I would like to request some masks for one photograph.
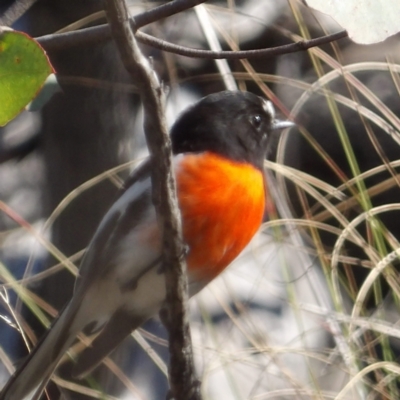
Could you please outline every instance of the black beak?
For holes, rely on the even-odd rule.
[[[295,126],[295,123],[294,123],[290,121],[286,121],[274,120],[272,124],[272,130],[281,130],[287,128],[289,128]]]

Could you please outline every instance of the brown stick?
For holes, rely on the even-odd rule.
[[[177,400],[200,400],[197,382],[195,378],[190,331],[187,314],[187,284],[186,267],[179,208],[177,202],[174,176],[171,169],[172,159],[171,144],[165,118],[165,104],[163,90],[155,73],[148,61],[140,51],[131,27],[127,8],[125,0],[105,0],[105,7],[112,34],[126,68],[132,75],[140,93],[145,113],[144,124],[146,138],[152,161],[153,202],[156,208],[159,224],[163,234],[163,257],[166,279],[167,300],[164,318],[169,333],[170,363],[169,376],[172,396]]]

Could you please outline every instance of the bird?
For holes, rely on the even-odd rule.
[[[292,126],[293,122],[276,119],[272,103],[250,92],[234,91],[222,91],[206,96],[180,114],[170,130],[173,156],[173,170],[176,182],[178,204],[181,212],[183,236],[187,266],[189,296],[195,295],[225,269],[241,252],[260,228],[269,198],[263,167],[273,132]],[[0,400],[38,400],[61,359],[75,341],[80,332],[98,333],[90,345],[84,349],[74,367],[74,375],[81,378],[91,371],[134,330],[161,310],[166,296],[165,279],[162,260],[162,233],[159,228],[151,196],[151,160],[147,159],[130,175],[117,198],[101,221],[83,257],[71,300],[24,362],[9,379],[0,394]]]

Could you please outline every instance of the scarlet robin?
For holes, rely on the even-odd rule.
[[[272,103],[250,93],[225,91],[207,96],[185,111],[177,120],[171,129],[178,200],[182,215],[183,235],[188,248],[187,260],[190,295],[194,295],[229,265],[240,253],[260,227],[268,195],[263,170],[263,164],[272,131],[290,126],[290,122],[276,121]],[[102,220],[89,246],[82,262],[73,297],[68,305],[24,363],[10,379],[1,393],[0,400],[38,399],[61,358],[75,340],[78,333],[90,325],[92,332],[100,332],[91,345],[79,357],[75,370],[77,376],[82,376],[94,368],[127,336],[145,321],[158,312],[165,298],[165,281],[162,268],[161,237],[151,199],[150,161],[143,164],[128,180],[123,191]]]

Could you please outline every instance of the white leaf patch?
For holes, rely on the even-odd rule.
[[[350,38],[355,42],[361,44],[370,44],[380,42],[400,31],[400,0],[306,0],[307,4],[312,8],[329,15],[337,21],[343,28],[347,30]]]

